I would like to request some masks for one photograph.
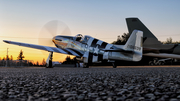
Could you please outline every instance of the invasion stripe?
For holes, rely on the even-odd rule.
[[[92,42],[91,47],[96,47],[96,44],[98,40],[96,39],[95,38]]]
[[[67,50],[73,54],[73,55],[78,56],[79,56],[77,53],[69,49],[65,49]]]
[[[46,47],[46,50],[54,52],[53,51],[50,47],[48,47],[44,46],[45,49]]]
[[[61,49],[71,55],[74,55],[72,53],[65,49]]]
[[[107,46],[107,43],[105,42],[103,42],[100,47],[100,48],[104,48],[103,49]]]
[[[54,52],[60,52],[55,48],[50,48],[54,50]]]
[[[96,44],[102,46],[100,45],[104,42],[100,40],[99,40]]]
[[[91,45],[93,40],[94,40],[94,38],[90,38],[87,43],[89,47]]]
[[[99,54],[98,57],[98,61],[102,61],[103,59],[103,55]]]
[[[80,56],[82,56],[84,54],[74,49],[70,48],[68,48],[68,49],[72,50],[78,54]]]
[[[55,50],[55,52],[58,52],[67,54],[67,52],[63,51],[63,50],[58,48],[54,48],[52,47],[53,50]]]
[[[93,62],[98,62],[98,56],[93,55],[92,63]]]
[[[110,44],[107,44],[105,48],[105,49],[109,49],[114,45]]]
[[[88,62],[90,65],[92,62],[93,55],[90,51],[89,53]]]

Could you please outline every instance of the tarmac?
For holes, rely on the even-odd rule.
[[[12,101],[10,100],[19,101],[79,101],[85,101],[83,100],[90,101],[180,101],[180,66],[118,66],[118,68],[112,68],[112,66],[92,66],[89,68],[84,68],[62,67],[47,68],[43,67],[15,67],[17,68],[9,67],[0,67],[0,101]]]

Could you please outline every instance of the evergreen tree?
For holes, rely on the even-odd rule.
[[[6,58],[4,56],[2,60],[6,60]]]
[[[122,36],[118,36],[117,41],[112,42],[112,44],[123,45],[126,43],[130,36],[130,34],[128,33],[123,33],[123,35]]]
[[[166,39],[166,41],[160,43],[167,44],[180,44],[180,40],[179,42],[177,41],[173,42],[171,37],[170,37]]]
[[[39,66],[39,62],[37,61],[36,65]]]
[[[44,58],[43,57],[42,65],[45,66],[46,64],[46,62]]]
[[[23,56],[23,51],[21,50],[18,57],[17,56],[17,60],[24,60],[22,59],[26,57]]]
[[[9,60],[9,56],[7,54],[6,56],[6,60]]]
[[[65,62],[64,60],[63,64],[74,64],[76,60],[75,57],[72,59],[71,60],[70,56],[67,56]]]
[[[11,54],[10,60],[13,60],[13,56]]]

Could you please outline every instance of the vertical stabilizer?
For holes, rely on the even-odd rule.
[[[130,34],[131,32],[132,34],[133,30],[137,29],[135,30],[139,30],[143,31],[143,43],[144,47],[151,47],[153,45],[157,45],[161,44],[158,40],[146,26],[137,18],[126,18],[126,20],[127,26]]]
[[[143,32],[138,30],[134,30],[126,43],[123,48],[125,49],[123,50],[126,50],[138,52],[142,53],[142,44]]]
[[[125,50],[129,51],[133,51],[134,52],[133,57],[132,56],[133,61],[140,61],[142,57],[142,52],[143,48],[142,43],[143,36],[143,32],[138,30],[134,30],[126,43],[123,48]]]

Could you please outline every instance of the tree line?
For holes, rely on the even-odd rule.
[[[120,35],[117,36],[117,40],[112,42],[112,44],[120,45],[124,45],[127,41],[129,39],[130,35],[129,33],[122,33],[124,34],[120,36]],[[180,44],[180,41],[172,41],[174,40],[170,37],[165,40],[167,41],[159,41],[163,44]]]
[[[28,66],[45,66],[46,64],[46,62],[44,58],[43,59],[42,63],[37,62],[39,61],[35,62],[29,61],[28,64]],[[2,58],[0,56],[0,66],[3,66],[6,62],[4,61],[9,60],[14,60],[12,54],[9,58],[9,55],[5,55],[7,56]],[[18,55],[16,60],[21,60],[19,61],[24,60],[25,56],[24,57],[23,52],[21,49],[19,54],[20,55]],[[23,63],[26,64],[28,63]],[[27,61],[26,59],[25,61]]]

